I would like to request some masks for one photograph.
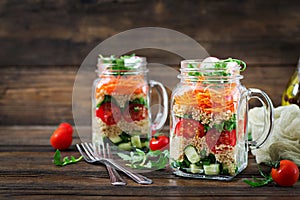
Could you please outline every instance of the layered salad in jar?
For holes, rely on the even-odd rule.
[[[100,56],[98,63],[99,77],[94,83],[93,100],[93,137],[92,139],[94,143],[100,143],[104,137],[108,139],[122,150],[130,150],[134,148],[140,148],[138,149],[148,148],[148,138],[150,122],[148,110],[149,109],[148,94],[148,86],[145,77],[145,62],[144,58],[132,55],[133,56],[124,56],[117,58],[113,56],[106,58]]]
[[[172,95],[171,109],[172,115],[170,133],[170,162],[175,174],[189,177],[206,177],[223,176],[229,179],[234,176],[246,166],[245,155],[245,139],[246,139],[244,119],[246,109],[238,111],[242,92],[239,85],[239,80],[235,79],[239,76],[240,66],[245,67],[245,63],[239,60],[233,59],[220,60],[213,57],[209,57],[201,62],[193,64],[189,63],[181,67],[181,84],[174,89]]]

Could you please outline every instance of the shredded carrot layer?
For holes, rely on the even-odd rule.
[[[212,113],[217,113],[224,112],[228,110],[232,112],[234,112],[236,108],[237,97],[236,86],[235,84],[227,84],[229,85],[225,85],[221,88],[203,87],[199,87],[197,86],[190,90],[186,91],[182,94],[181,95],[177,95],[174,97],[175,103],[176,104],[193,106],[197,107],[203,111],[204,112],[209,114]]]
[[[123,95],[134,94],[138,94],[142,93],[146,94],[147,90],[147,85],[144,80],[144,77],[141,75],[131,75],[129,76],[103,76],[96,89],[96,98],[104,94],[111,95],[116,94]]]

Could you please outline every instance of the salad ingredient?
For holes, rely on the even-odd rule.
[[[208,175],[216,175],[220,174],[220,165],[218,164],[211,164],[209,165],[203,165],[204,171],[205,174]]]
[[[103,103],[100,107],[96,109],[96,116],[100,118],[102,121],[108,125],[113,125],[117,123],[120,120],[121,116],[121,112],[120,108],[113,103],[111,102],[105,102],[107,103]]]
[[[203,169],[199,166],[195,164],[191,164],[190,167],[190,172],[193,173],[202,173],[203,171]]]
[[[150,141],[149,146],[152,151],[159,150],[161,150],[169,144],[169,138],[167,136],[163,135],[159,135],[159,136],[152,137],[152,139]]]
[[[183,136],[187,138],[191,138],[195,136],[196,135],[199,137],[203,137],[204,135],[204,127],[200,122],[193,119],[180,118],[177,124],[176,123],[175,131],[175,135],[179,136]]]
[[[71,134],[70,129],[63,127],[59,127],[61,128],[56,129],[53,133],[50,139],[50,142],[53,148],[61,150],[63,150],[67,149],[71,146],[72,142],[72,132]]]
[[[120,143],[118,146],[119,149],[121,150],[128,151],[132,149],[132,147],[131,142],[127,142],[125,143]]]
[[[142,148],[141,139],[140,141],[140,136],[138,135],[133,136],[131,138],[131,142],[133,147]]]
[[[184,152],[187,158],[192,164],[196,163],[200,161],[200,157],[196,150],[192,145],[187,145],[189,146],[185,147]]]
[[[110,136],[109,139],[115,144],[117,144],[121,142],[122,140],[123,139],[119,136]]]
[[[125,161],[129,162],[130,163],[126,164],[128,166],[135,169],[151,169],[155,168],[157,169],[161,169],[165,168],[169,161],[169,151],[167,150],[162,151],[158,150],[154,151],[150,151],[146,153],[140,149],[136,149],[136,151],[131,151],[128,156],[128,154],[124,153],[118,153],[117,155]]]
[[[282,160],[279,162],[275,163],[274,167],[272,168],[271,173],[272,178],[278,185],[283,186],[291,186],[295,184],[298,180],[299,176],[299,170],[297,165],[293,162],[289,160]]]
[[[64,159],[61,158],[61,154],[59,150],[57,149],[54,155],[54,158],[53,163],[57,166],[64,166],[70,164],[76,163],[82,160],[83,157],[81,156],[78,158],[77,159],[73,156],[69,157],[71,158],[67,157],[62,158]]]
[[[289,160],[282,160],[277,162],[265,163],[268,165],[272,167],[271,172],[269,175],[265,175],[259,167],[259,172],[263,179],[259,179],[255,178],[254,181],[246,180],[244,180],[244,182],[254,187],[259,187],[264,186],[274,181],[277,185],[287,187],[292,186],[298,181],[299,177],[299,169],[297,165],[293,162]]]
[[[66,131],[70,134],[72,135],[73,131],[73,129],[72,125],[66,122],[62,122],[59,126],[58,128],[62,128],[61,127],[68,129]]]
[[[140,121],[144,119],[148,116],[148,112],[146,107],[142,104],[134,103],[129,103],[129,105],[125,108],[124,115],[124,119],[128,122],[136,121]]]

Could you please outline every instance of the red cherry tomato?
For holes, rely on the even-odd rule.
[[[224,145],[228,145],[234,147],[236,144],[236,131],[235,129],[231,131],[223,131],[220,133],[217,129],[213,128],[209,130],[208,130],[205,137],[207,145],[208,145],[209,149],[210,149],[215,153],[216,153],[216,149],[215,147],[223,144]]]
[[[191,138],[195,136],[196,134],[198,137],[202,137],[205,135],[204,130],[204,126],[199,122],[195,120],[191,119],[189,119],[181,118],[178,122],[175,127],[175,135],[179,136],[183,136],[187,138]]]
[[[283,186],[291,186],[295,184],[298,181],[299,177],[299,169],[297,165],[293,162],[289,160],[281,160],[279,164],[279,167],[272,168],[271,173],[272,178],[278,185]]]
[[[217,129],[213,128],[209,130],[208,130],[205,137],[206,143],[210,150],[211,149],[214,153],[215,147],[215,145],[217,145],[218,140],[221,134],[218,130],[217,132]]]
[[[231,131],[222,131],[217,143],[218,145],[222,144],[226,145],[230,145],[230,146],[234,147],[236,143],[236,131],[235,129]]]
[[[129,103],[129,104],[125,109],[123,113],[123,115],[124,119],[128,122],[136,121],[140,121],[148,117],[148,111],[146,107],[142,104],[134,103]]]
[[[150,142],[149,146],[152,151],[159,150],[161,150],[169,144],[169,138],[167,136],[161,135],[162,136],[153,137],[150,141]]]
[[[102,120],[105,124],[110,125],[115,125],[121,118],[121,111],[119,107],[113,103],[109,102],[105,102],[107,103],[103,103],[97,110],[96,108],[96,116]]]
[[[61,127],[66,128],[66,132],[71,135],[72,135],[73,131],[73,128],[71,124],[70,126],[70,124],[66,122],[62,122],[59,126],[58,128],[63,128]]]
[[[72,143],[72,134],[70,134],[69,130],[63,127],[59,127],[61,128],[56,129],[52,135],[50,139],[50,142],[53,148],[61,150],[64,150],[70,147]]]

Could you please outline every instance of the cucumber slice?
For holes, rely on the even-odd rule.
[[[126,143],[120,143],[118,146],[119,149],[123,150],[128,151],[132,149],[132,146],[130,142]]]
[[[123,139],[119,136],[115,136],[113,137],[109,137],[110,140],[115,144],[120,143],[122,140]]]
[[[197,152],[195,148],[191,145],[187,145],[189,146],[185,147],[184,152],[187,158],[192,164],[196,163],[200,161],[200,156]]]
[[[149,141],[146,141],[141,143],[142,145],[142,147],[149,147]]]
[[[212,164],[208,165],[204,165],[203,167],[204,169],[204,173],[207,175],[216,175],[220,174],[220,169],[219,164]]]
[[[134,136],[132,136],[131,139],[132,146],[139,148],[142,148],[141,139],[140,141],[140,136],[136,135]]]
[[[190,167],[190,172],[193,173],[203,173],[203,169],[199,166],[198,166],[195,164],[191,164]]]

